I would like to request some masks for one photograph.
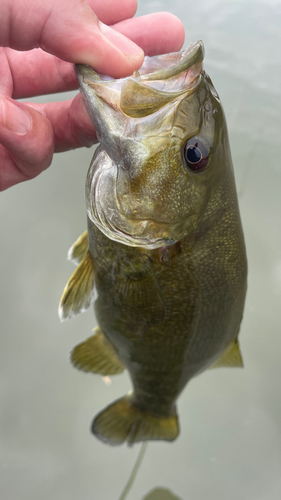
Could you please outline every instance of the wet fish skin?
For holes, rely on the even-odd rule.
[[[72,352],[72,361],[79,368],[97,373],[120,373],[122,366],[127,368],[132,381],[133,392],[109,406],[94,419],[92,430],[96,436],[110,445],[155,439],[174,440],[179,432],[175,401],[190,379],[210,366],[242,366],[237,338],[243,313],[246,290],[247,262],[225,119],[219,98],[210,79],[200,66],[204,53],[199,41],[186,56],[191,58],[184,69],[184,57],[176,55],[177,63],[157,72],[157,81],[169,71],[168,79],[163,77],[164,87],[178,85],[172,79],[190,78],[168,96],[166,91],[153,88],[152,94],[142,87],[153,80],[153,73],[135,78],[142,96],[140,116],[136,116],[138,94],[130,94],[122,101],[116,92],[110,97],[109,85],[100,81],[92,69],[78,67],[79,81],[100,140],[89,170],[86,186],[86,197],[88,216],[88,252],[80,264],[80,274],[71,283],[81,304],[81,286],[85,304],[89,305],[89,287],[82,286],[84,268],[89,282],[94,278],[96,292],[94,306],[99,327],[96,334]],[[195,135],[209,148],[208,166],[200,172],[191,171],[186,165],[183,153],[186,142]],[[61,317],[68,317],[70,309],[77,311],[75,303],[67,303],[69,295],[66,288],[61,304]],[[126,115],[120,108],[125,101]],[[99,356],[94,356],[97,344]],[[145,109],[145,98],[149,104]]]

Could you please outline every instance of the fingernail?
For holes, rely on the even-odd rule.
[[[28,113],[27,113],[22,109],[12,102],[4,98],[0,98],[0,124],[5,128],[19,135],[25,135],[31,127],[31,119]]]
[[[125,55],[131,59],[138,59],[143,57],[144,55],[143,51],[140,47],[123,35],[100,21],[99,23],[101,31],[110,42],[117,48],[122,51]]]

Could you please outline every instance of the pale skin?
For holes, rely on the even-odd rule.
[[[60,152],[84,146],[88,147],[96,142],[95,130],[79,93],[73,100],[40,104],[18,102],[16,99],[77,89],[73,63],[81,63],[90,65],[98,72],[117,78],[129,75],[142,65],[144,54],[151,55],[180,50],[184,40],[184,29],[179,19],[169,13],[159,13],[133,18],[137,8],[136,0],[61,0],[1,0],[0,5],[0,190],[4,190],[18,183],[34,178],[51,165],[54,152]]]

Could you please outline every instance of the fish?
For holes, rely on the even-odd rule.
[[[208,368],[244,366],[238,340],[247,287],[247,260],[226,122],[220,99],[210,78],[203,69],[204,45],[200,40],[183,51],[145,58],[142,67],[131,76],[116,80],[98,73],[87,65],[76,65],[76,72],[84,102],[94,124],[99,143],[90,165],[86,181],[86,201],[88,228],[70,249],[68,256],[79,264],[63,291],[59,309],[60,319],[64,320],[87,309],[93,302],[98,326],[92,336],[74,348],[71,355],[72,364],[80,370],[107,376],[118,374],[127,368],[133,389],[101,411],[93,420],[91,430],[98,439],[112,446],[154,440],[174,441],[179,435],[179,421],[176,405],[177,399],[189,381]]]

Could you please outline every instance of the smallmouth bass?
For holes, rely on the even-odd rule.
[[[148,440],[174,440],[180,433],[175,401],[190,379],[209,367],[228,366],[242,366],[238,335],[243,312],[246,290],[247,263],[225,118],[218,95],[211,80],[202,67],[204,52],[203,45],[200,40],[183,52],[145,58],[143,66],[130,77],[116,80],[99,75],[90,67],[77,65],[77,75],[87,108],[95,126],[100,144],[96,150],[89,169],[86,184],[86,200],[89,228],[70,249],[69,256],[80,264],[65,288],[60,305],[60,318],[65,319],[86,309],[93,301],[98,324],[94,335],[73,350],[71,358],[76,368],[105,376],[120,373],[127,367],[132,381],[133,391],[109,406],[95,417],[91,429],[97,437],[111,445]]]

